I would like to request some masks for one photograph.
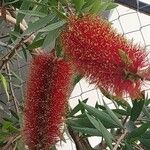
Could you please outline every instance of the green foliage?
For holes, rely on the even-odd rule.
[[[133,104],[133,106],[131,110],[131,115],[130,120],[134,121],[137,120],[137,119],[141,113],[143,108],[144,104],[145,101],[143,99],[139,101],[134,101]]]

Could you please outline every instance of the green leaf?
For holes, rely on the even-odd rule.
[[[111,118],[115,121],[118,125],[119,126],[122,128],[124,128],[122,124],[119,119],[114,113],[106,104],[105,102],[104,105],[106,109],[106,110]]]
[[[81,104],[79,100],[79,104],[74,107],[71,111],[69,115],[70,117],[74,115],[81,110],[82,110],[83,106]],[[85,103],[89,100],[88,99],[86,99],[82,101]]]
[[[112,128],[112,126],[117,127],[118,127],[118,126],[114,120],[106,113],[95,108],[85,104],[82,102],[81,103],[86,110],[96,118],[100,120],[104,125],[105,126],[109,126],[107,127],[111,126]]]
[[[113,137],[109,131],[108,133],[108,131],[103,125],[101,122],[101,121],[98,120],[98,121],[94,118],[87,114],[87,116],[88,118],[95,127],[99,132],[100,135],[101,133],[103,137],[111,150],[113,149],[112,142]]]
[[[60,20],[62,21],[59,21],[55,23],[53,23],[39,30],[38,32],[49,32],[61,27],[62,26],[67,22],[64,20]]]
[[[135,121],[136,121],[136,120],[139,116],[141,113],[142,109],[144,105],[144,100],[136,101],[136,99],[133,103],[133,106],[131,110],[131,115],[130,120]]]
[[[61,19],[63,19],[67,20],[67,16],[56,8],[57,7],[51,7],[53,11],[57,16],[58,17]]]
[[[132,142],[134,141],[141,136],[143,135],[141,134],[144,134],[149,127],[150,129],[150,122],[142,124],[139,128],[137,128],[130,133],[128,134],[127,139],[128,143],[129,141]]]
[[[45,17],[47,15],[44,13],[32,10],[17,10],[17,12],[22,14],[27,15],[39,17]]]
[[[17,114],[17,113],[10,109],[9,110],[11,113],[13,117],[15,117],[18,121],[19,119],[19,118]]]
[[[6,79],[1,73],[0,75],[0,79],[2,83],[4,89],[8,99],[9,100],[8,86],[8,84]]]
[[[140,141],[146,148],[149,148],[146,150],[150,149],[150,139],[145,139],[141,138]]]
[[[40,39],[36,41],[35,41],[30,45],[26,48],[30,50],[31,50],[42,46],[44,41],[44,39]]]
[[[145,115],[149,120],[150,118],[150,114],[148,109],[147,106],[144,105],[143,108],[143,110],[142,110]]]
[[[69,126],[73,127],[77,127],[84,128],[85,127],[90,128],[94,128],[94,127],[91,123],[87,117],[86,115],[84,118],[68,118],[66,122]]]
[[[150,130],[146,131],[142,136],[142,138],[146,139],[150,139]]]
[[[5,6],[8,5],[13,4],[19,1],[20,0],[15,0],[11,2],[5,2]]]
[[[30,24],[29,25],[28,29],[23,33],[23,36],[30,33],[37,31],[42,28],[44,27],[54,19],[56,17],[52,14],[50,15],[49,15],[45,17],[41,18],[34,22]]]
[[[26,1],[23,1],[21,6],[19,10],[25,9],[23,10],[28,10],[30,5],[30,2],[25,0]],[[25,16],[25,14],[19,13],[18,13],[17,17],[16,21],[17,19],[17,24],[18,26],[20,22],[21,22]]]
[[[100,133],[97,129],[93,128],[81,127],[72,127],[73,129],[84,134],[87,134],[93,136],[102,136],[102,134],[100,134]]]
[[[128,114],[125,110],[121,109],[112,109],[113,111],[114,112],[119,114],[123,116],[127,116]]]
[[[0,130],[0,142],[3,141],[5,141],[10,135],[10,133],[9,132],[5,132]]]
[[[145,132],[141,137],[140,141],[145,147],[150,149],[150,143],[149,145],[150,141],[150,130],[149,130]]]
[[[82,8],[82,12],[88,12],[88,14],[91,8],[92,8],[93,4],[95,1],[96,0],[92,0],[88,1],[90,0],[85,0],[85,3]]]
[[[74,87],[83,77],[84,76],[79,74],[75,76],[74,81]]]
[[[24,82],[24,80],[23,80],[13,71],[11,71],[13,77],[14,77],[20,81],[20,82]]]
[[[134,150],[133,147],[133,145],[128,144],[130,143],[125,142],[125,146],[121,149],[124,150]]]
[[[22,50],[25,60],[27,61],[27,56],[28,58],[26,48],[23,47]]]
[[[129,133],[131,133],[134,129],[135,131],[136,127],[133,121],[129,120],[126,125],[126,127]]]
[[[105,2],[101,2],[98,0],[96,0],[93,5],[91,9],[90,8],[90,12],[96,14],[104,11],[107,7],[107,3]]]
[[[73,0],[73,2],[75,6],[76,11],[79,12],[82,8],[85,2],[84,0]]]
[[[7,131],[13,134],[15,133],[19,133],[19,130],[14,126],[12,122],[6,121],[4,121],[3,124],[2,129],[3,131]]]
[[[59,29],[55,29],[55,30],[49,32],[45,38],[43,43],[42,48],[46,48],[50,46],[51,45],[51,41],[52,42],[58,37],[59,33]]]
[[[110,10],[115,8],[119,5],[118,4],[113,2],[109,2],[107,6],[106,10]]]

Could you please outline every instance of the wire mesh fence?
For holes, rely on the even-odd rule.
[[[141,9],[139,3],[139,1],[137,0],[137,9],[135,10],[129,8],[124,6],[120,5],[115,9],[111,12],[111,15],[109,19],[112,23],[114,27],[119,32],[126,36],[129,39],[133,40],[133,42],[138,43],[143,46],[147,48],[146,49],[148,52],[150,49],[150,37],[149,39],[150,31],[150,16],[142,13],[139,10]],[[25,83],[27,74],[27,70],[28,66],[26,61],[23,57],[22,52],[21,52],[17,54],[17,55],[9,66],[5,68],[10,67],[12,72],[8,72],[16,77],[12,77],[8,79],[12,81],[12,86],[14,93],[9,93],[9,98],[8,96],[3,89],[3,87],[0,87],[0,116],[0,120],[6,116],[7,116],[11,115],[8,110],[10,109],[15,110],[15,104],[13,100],[15,96],[15,100],[18,101],[22,102],[24,98]],[[102,94],[99,89],[97,89],[94,85],[90,85],[87,79],[82,79],[76,86],[71,94],[69,102],[72,108],[78,104],[78,100],[83,100],[88,98],[88,102],[87,103],[93,106],[94,106],[97,101],[101,104],[103,103],[103,99],[105,99],[106,103],[111,107],[115,107],[113,102],[109,100],[105,97]],[[63,150],[75,150],[75,145],[68,136],[66,133],[66,142],[64,142],[58,143],[58,149]],[[93,147],[94,147],[99,143],[100,139],[96,137],[89,138],[89,140]],[[146,84],[142,87],[147,91],[146,93],[148,94],[150,89],[150,85]],[[7,37],[8,32],[4,32],[6,33],[1,33],[1,36],[5,36]],[[0,46],[1,50],[6,47],[4,46]],[[2,41],[5,42],[5,37],[4,37]],[[6,70],[3,70],[3,72],[7,72],[7,68]],[[149,6],[148,2],[146,6]],[[3,103],[3,102],[7,104],[3,104]],[[29,56],[28,59],[30,59]],[[144,2],[146,1],[141,1]]]

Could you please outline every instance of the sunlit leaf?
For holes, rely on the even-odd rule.
[[[8,86],[8,83],[5,77],[1,74],[0,75],[0,79],[2,83],[4,89],[8,99],[9,100]]]

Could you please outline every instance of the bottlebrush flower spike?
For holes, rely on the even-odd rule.
[[[71,83],[72,71],[71,64],[62,60],[54,59],[53,55],[45,54],[38,54],[33,60],[31,64],[29,78],[27,84],[27,92],[25,102],[24,122],[23,127],[23,135],[24,139],[30,150],[38,150],[36,149],[44,150],[48,150],[50,145],[54,144],[58,141],[60,134],[61,126],[63,122],[63,118],[65,114],[65,106],[67,103],[68,94]]]
[[[119,34],[111,27],[110,23],[103,19],[99,17],[90,15],[86,15],[80,18],[74,16],[69,18],[68,24],[65,30],[61,33],[62,45],[65,53],[73,63],[78,71],[82,74],[89,78],[92,83],[96,83],[96,85],[101,87],[109,91],[116,96],[121,98],[125,94],[129,94],[132,99],[138,98],[141,89],[141,85],[144,77],[140,77],[138,73],[144,68],[148,66],[148,61],[146,58],[147,55],[143,48],[139,46],[134,44],[126,39],[123,35]]]

